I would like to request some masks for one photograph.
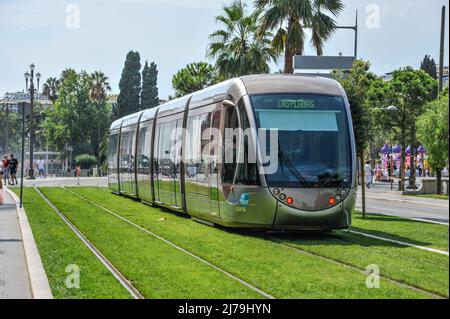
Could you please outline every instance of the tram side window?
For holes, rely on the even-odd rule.
[[[237,139],[235,135],[231,141],[231,138],[227,138],[226,133],[224,135],[223,152],[223,156],[222,163],[223,161],[222,172],[222,184],[229,184],[233,183],[234,179],[234,175],[236,170],[237,156],[237,149],[236,151]],[[236,108],[227,108],[223,111],[225,112],[225,121],[224,125],[225,129],[233,129],[239,128],[239,123],[238,116]]]
[[[143,174],[148,174],[150,165],[151,145],[151,134],[152,122],[142,123],[139,132],[138,142],[137,157],[138,173]]]
[[[111,173],[112,172],[117,172],[117,157],[118,137],[118,133],[114,133],[112,134],[111,134],[109,139],[108,154],[108,167]]]
[[[211,124],[210,120],[211,118],[211,113],[205,113],[200,115],[199,119],[200,121],[200,140],[201,154],[200,162],[196,164],[199,166],[199,174],[203,174],[204,177],[208,176],[209,172],[209,166],[211,161],[211,157],[209,148],[210,136],[207,134]]]
[[[131,144],[130,137],[130,132],[128,131],[123,131],[121,137],[120,158],[120,168],[121,172],[126,171],[128,168],[131,159],[129,155],[128,149],[130,144]]]
[[[249,140],[251,137],[250,126],[246,110],[243,101],[241,100],[238,105],[240,118],[241,122],[241,127],[244,133],[243,149],[243,153],[241,157],[237,167],[236,184],[251,185],[260,185],[260,181],[259,174],[256,161],[256,151],[251,140]]]

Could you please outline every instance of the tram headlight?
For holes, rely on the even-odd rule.
[[[329,203],[330,205],[334,205],[336,202],[335,198],[334,197],[330,197],[329,199]]]

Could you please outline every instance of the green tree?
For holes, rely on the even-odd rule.
[[[197,62],[189,64],[184,68],[180,70],[173,76],[172,80],[172,84],[175,91],[175,96],[178,97],[189,94],[207,87],[221,81],[221,77],[217,73],[216,69],[211,65],[205,62]]]
[[[60,80],[55,77],[49,77],[43,85],[43,95],[44,95],[54,104],[58,96],[58,92],[60,81]]]
[[[146,60],[142,73],[142,81],[141,104],[141,110],[155,107],[159,105],[158,91],[157,82],[157,78],[158,74],[157,65],[153,62],[149,65]]]
[[[52,109],[48,111],[41,127],[46,143],[51,147],[61,152],[61,159],[66,159],[68,147],[72,147],[74,156],[80,154],[97,152],[99,155],[99,146],[102,141],[102,136],[107,129],[106,123],[110,122],[111,107],[106,101],[106,93],[109,88],[106,76],[100,72],[95,72],[93,75],[81,70],[80,74],[73,70],[68,69],[60,83],[56,100]],[[101,126],[100,137],[99,136],[99,124],[104,126]]]
[[[304,51],[306,38],[305,28],[312,28],[312,36],[311,40],[312,44],[316,49],[318,55],[323,55],[323,46],[325,42],[334,32],[336,28],[336,23],[333,17],[337,17],[343,10],[344,6],[341,0],[255,0],[256,7],[260,10],[264,10],[264,14],[261,22],[262,30],[276,30],[275,36],[272,41],[275,48],[280,52],[284,51],[284,73],[293,73],[293,58],[295,54],[302,55]]]
[[[268,31],[260,32],[261,28],[260,23],[261,10],[255,10],[252,14],[246,15],[246,6],[242,1],[238,0],[223,8],[224,14],[216,17],[216,21],[222,24],[223,28],[212,33],[209,37],[211,42],[208,47],[207,53],[208,57],[216,59],[216,67],[222,75],[229,78],[243,75],[252,74],[268,73],[270,71],[269,62],[275,61],[278,56],[277,52],[271,45],[271,35]]]
[[[11,105],[7,104],[0,104],[0,148],[3,153],[11,152],[15,153],[19,150],[19,146],[21,127],[21,123],[20,119],[19,114],[11,111]],[[4,155],[1,152],[0,155]]]
[[[414,158],[415,156],[415,148],[417,145],[416,123],[418,118],[424,111],[424,107],[426,103],[436,98],[438,89],[438,82],[422,70],[414,70],[411,66],[394,72],[391,82],[392,88],[395,95],[396,105],[404,115],[403,115],[406,121],[410,126],[410,142],[411,146],[410,165],[410,187],[414,187],[416,179],[416,171]]]
[[[430,57],[430,55],[425,55],[425,56],[422,61],[420,67],[420,69],[424,71],[428,74],[434,79],[436,79],[438,78],[437,73],[437,67],[435,62],[433,58]]]
[[[438,99],[426,105],[426,111],[418,119],[417,126],[419,139],[426,147],[428,151],[428,158],[431,168],[436,172],[437,188],[437,194],[441,195],[441,170],[448,164],[449,154],[449,93],[447,88]]]
[[[116,116],[121,117],[139,111],[140,105],[141,77],[140,68],[141,68],[140,57],[138,52],[131,51],[127,54],[119,85],[120,92],[119,94],[117,104],[117,112]]]
[[[360,171],[363,199],[365,198],[364,174],[362,170],[365,164],[365,157],[364,153],[372,136],[372,129],[371,112],[369,108],[369,97],[368,93],[373,81],[376,77],[369,71],[370,67],[370,63],[362,60],[356,60],[353,64],[349,74],[346,76],[339,72],[334,73],[335,78],[340,82],[346,92],[350,107],[352,118],[357,154],[360,161]],[[365,217],[365,200],[363,203],[363,213]]]
[[[416,125],[417,119],[424,111],[424,105],[435,98],[437,94],[437,82],[422,70],[415,70],[411,67],[407,67],[393,72],[391,81],[378,80],[374,82],[369,93],[372,103],[382,108],[392,105],[397,106],[398,112],[377,112],[376,115],[381,127],[387,132],[393,132],[395,137],[400,143],[402,147],[400,174],[402,191],[404,188],[406,149],[409,143],[411,145],[410,166],[410,188],[415,184],[415,164],[414,159],[415,153],[413,148],[417,146]]]
[[[77,156],[76,155],[75,161],[76,159],[76,163],[80,165],[80,168],[85,169],[89,169],[91,168],[98,163],[96,157],[92,155],[88,154],[81,154]]]

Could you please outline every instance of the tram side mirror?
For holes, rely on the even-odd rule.
[[[224,100],[222,103],[223,107],[227,108],[232,107],[237,107],[237,105],[233,102],[229,100]]]

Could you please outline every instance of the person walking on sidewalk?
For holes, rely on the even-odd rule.
[[[77,185],[80,185],[81,169],[79,164],[77,164],[76,167],[76,173],[77,181]]]
[[[9,182],[10,163],[10,162],[8,158],[8,155],[4,155],[4,157],[2,161],[3,173],[4,183],[6,186]]]
[[[18,166],[18,161],[14,156],[13,154],[10,154],[9,165],[9,170],[10,168],[9,174],[10,172],[11,185],[16,185],[18,184],[16,175]]]
[[[370,188],[371,183],[372,185],[373,173],[372,168],[370,164],[370,161],[367,161],[365,166],[364,167],[365,181],[367,188],[371,189]]]
[[[42,158],[41,156],[37,163],[39,173],[39,177],[41,178],[45,178],[45,162]]]

